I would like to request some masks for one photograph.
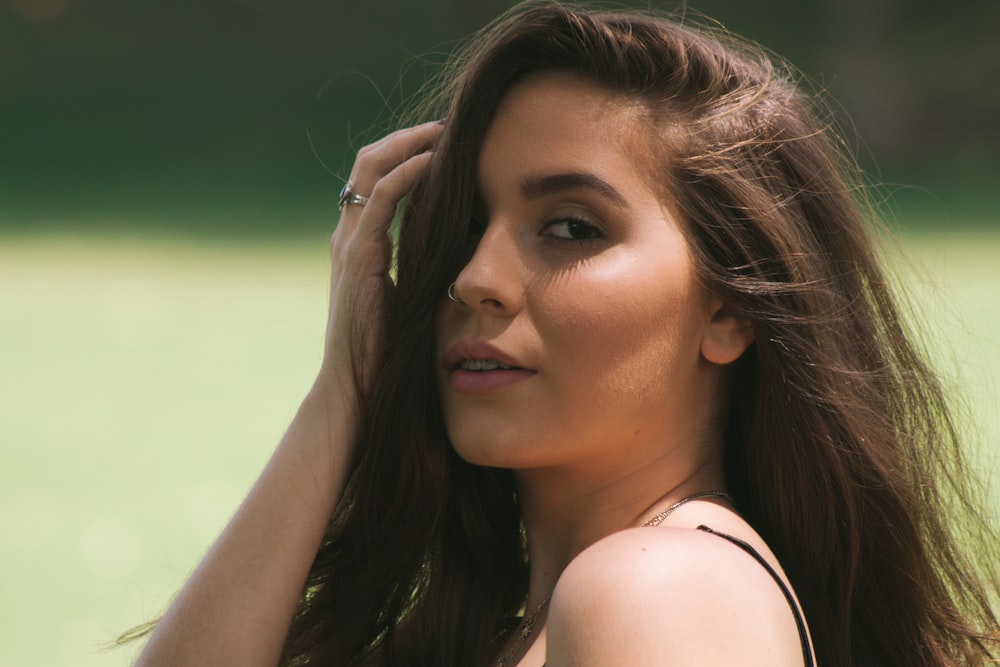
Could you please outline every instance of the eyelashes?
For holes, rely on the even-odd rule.
[[[606,238],[606,234],[597,223],[585,217],[577,215],[559,215],[544,222],[538,235],[557,242],[574,243],[592,242]],[[479,238],[484,234],[488,226],[488,221],[485,215],[475,215],[469,220],[468,231],[470,237]]]
[[[583,242],[599,240],[605,238],[604,232],[593,222],[581,216],[569,215],[559,217],[546,222],[540,235],[550,238],[570,242]]]

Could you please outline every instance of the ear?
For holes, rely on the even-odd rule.
[[[747,318],[735,314],[731,308],[719,300],[714,306],[714,310],[705,330],[701,343],[701,354],[707,361],[720,365],[728,364],[738,359],[754,340],[755,334],[752,322]]]

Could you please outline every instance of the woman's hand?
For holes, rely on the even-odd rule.
[[[368,197],[367,203],[346,205],[331,241],[332,268],[330,306],[324,362],[318,378],[253,489],[157,625],[136,665],[140,667],[221,665],[260,666],[276,664],[305,581],[346,480],[351,450],[358,429],[357,390],[352,369],[362,370],[360,390],[368,390],[377,351],[388,280],[391,245],[388,233],[399,200],[410,190],[426,166],[441,126],[433,122],[395,133],[361,150],[351,174],[352,190]]]
[[[430,160],[433,145],[442,130],[441,123],[431,122],[396,132],[360,150],[350,176],[350,190],[368,199],[364,204],[347,203],[330,243],[331,267],[330,305],[324,359],[320,379],[331,381],[340,393],[356,402],[354,375],[358,374],[362,391],[368,391],[382,335],[383,309],[392,283],[388,275],[392,252],[391,227],[399,201],[410,191]]]

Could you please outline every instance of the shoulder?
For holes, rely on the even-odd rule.
[[[781,591],[770,576],[752,557],[722,538],[690,528],[634,528],[603,538],[576,557],[561,575],[553,596],[548,624],[548,666],[577,664],[600,665],[634,664],[681,665],[704,664],[801,665],[802,653],[792,613]]]

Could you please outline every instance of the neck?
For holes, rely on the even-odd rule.
[[[635,527],[676,502],[700,492],[719,490],[725,488],[719,448],[710,448],[703,451],[703,455],[682,465],[668,457],[636,466],[612,476],[605,467],[592,466],[585,470],[540,468],[518,471],[516,475],[519,501],[526,532],[530,559],[530,584],[528,605],[537,604],[549,596],[563,570],[576,555],[600,539],[620,530]]]

